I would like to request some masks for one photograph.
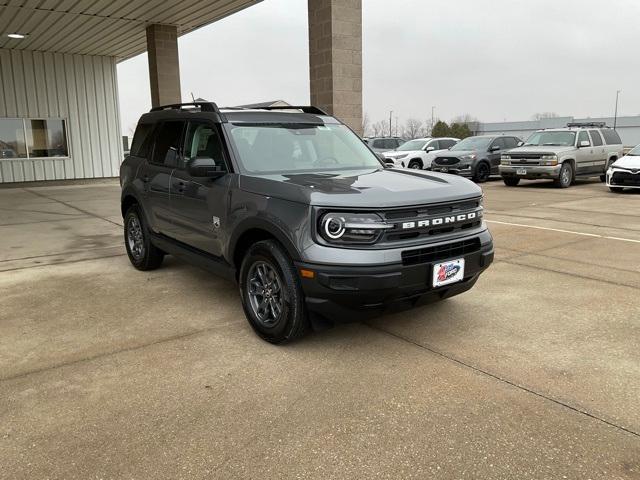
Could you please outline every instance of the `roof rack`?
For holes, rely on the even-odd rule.
[[[606,123],[604,122],[571,122],[566,124],[568,128],[577,127],[586,127],[603,128],[607,127]]]
[[[216,103],[212,102],[192,102],[186,103],[171,104],[155,107],[150,110],[152,112],[166,110],[180,110],[186,107],[199,107],[202,112],[214,112],[220,114],[220,111]]]
[[[255,110],[300,110],[305,113],[311,114],[324,115],[329,115],[325,111],[315,106],[296,106],[291,105],[287,106],[272,106],[256,107]]]

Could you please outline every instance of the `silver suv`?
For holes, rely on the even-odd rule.
[[[532,134],[522,146],[502,155],[499,170],[506,186],[515,186],[523,179],[553,179],[556,186],[562,188],[568,188],[577,177],[599,176],[601,181],[605,181],[605,173],[610,165],[623,155],[622,141],[616,131],[607,127],[604,123],[569,123],[566,128],[541,130]]]

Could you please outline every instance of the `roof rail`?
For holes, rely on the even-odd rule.
[[[567,128],[578,127],[586,127],[603,128],[607,127],[606,123],[604,122],[571,122],[567,123]]]
[[[256,107],[255,110],[300,110],[305,113],[311,114],[324,115],[329,115],[321,109],[315,106],[296,106],[290,105],[288,106],[272,106]]]
[[[216,103],[212,102],[192,102],[186,103],[171,104],[155,107],[150,110],[152,112],[166,110],[179,110],[185,107],[199,107],[202,112],[214,112],[220,114],[220,111]]]

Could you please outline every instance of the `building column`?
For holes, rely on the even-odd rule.
[[[151,24],[146,29],[148,59],[151,93],[152,107],[163,105],[181,103],[181,96],[177,33],[177,27],[170,25]]]
[[[319,107],[335,116],[348,125],[359,134],[363,135],[362,128],[362,0],[308,0],[310,87],[311,104]]]

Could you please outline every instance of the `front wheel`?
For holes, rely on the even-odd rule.
[[[411,160],[408,166],[409,169],[422,169],[422,163],[418,160]]]
[[[570,162],[563,163],[559,173],[559,177],[554,181],[555,186],[561,188],[568,188],[571,184],[573,180],[573,168]]]
[[[473,180],[478,183],[482,183],[488,180],[490,176],[490,167],[488,163],[483,161],[478,163],[475,169],[475,174],[474,172]]]
[[[270,343],[281,344],[300,338],[307,332],[309,324],[305,308],[303,292],[298,275],[289,256],[279,243],[272,239],[254,243],[245,255],[240,269],[239,282],[240,293],[244,312],[251,326],[259,336]]]
[[[520,182],[520,178],[516,177],[503,177],[503,181],[506,186],[513,187],[517,186]]]

